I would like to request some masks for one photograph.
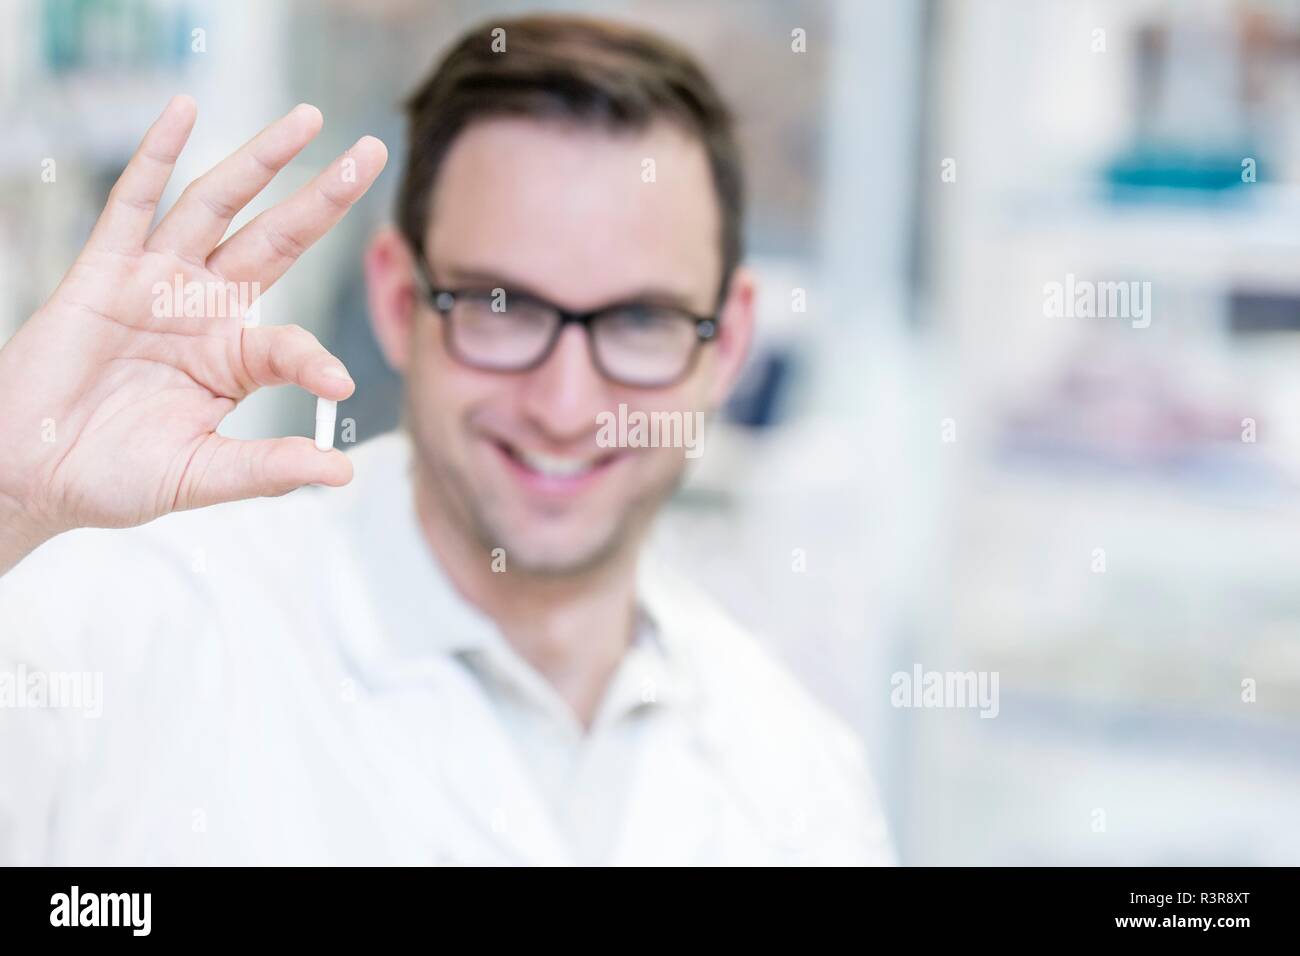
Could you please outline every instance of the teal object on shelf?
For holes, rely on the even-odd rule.
[[[1252,152],[1202,154],[1172,150],[1143,149],[1131,152],[1116,159],[1104,171],[1104,179],[1118,198],[1153,198],[1146,193],[1182,194],[1184,198],[1219,196],[1229,193],[1252,182],[1262,180],[1261,164]]]

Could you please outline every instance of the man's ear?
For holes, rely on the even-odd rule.
[[[364,263],[370,319],[376,338],[389,365],[400,374],[406,373],[412,347],[412,331],[419,299],[414,272],[414,262],[411,250],[400,232],[394,226],[384,226],[372,239],[365,254]]]
[[[752,343],[754,328],[757,289],[755,274],[749,269],[739,265],[733,273],[726,298],[721,308],[718,336],[713,346],[715,350],[715,374],[708,399],[710,408],[720,408],[730,395],[742,370]]]

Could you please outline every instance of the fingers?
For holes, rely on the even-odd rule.
[[[309,484],[318,484],[337,487],[351,482],[353,467],[347,456],[336,450],[321,453],[310,438],[300,437],[247,441],[234,440],[214,433],[208,437],[194,455],[182,479],[176,500],[178,510],[197,508],[248,498],[278,496]]]
[[[356,388],[341,362],[329,353],[311,333],[297,325],[283,326],[249,327],[242,329],[240,344],[241,352],[240,361],[249,392],[257,387],[290,384],[297,385],[317,396],[337,401],[347,399]]]
[[[345,455],[337,451],[320,452],[308,437],[239,442],[213,433],[191,458],[177,495],[177,508],[196,508],[245,498],[281,495],[307,484],[344,485],[352,479],[352,465]],[[261,386],[295,384],[320,397],[341,401],[350,396],[356,387],[340,361],[329,353],[310,332],[298,326],[248,327],[241,330],[239,365],[247,392]]]
[[[110,193],[107,203],[90,237],[89,245],[120,252],[132,252],[140,249],[148,233],[155,211],[175,164],[191,132],[196,116],[196,104],[190,96],[175,96],[145,135],[140,145]]]
[[[233,217],[259,193],[282,168],[319,132],[322,122],[321,113],[313,106],[302,104],[267,127],[242,147],[188,186],[148,239],[146,248],[175,252],[192,259],[205,260],[224,235]]]
[[[313,180],[283,202],[262,213],[219,246],[208,260],[209,268],[232,281],[259,282],[262,291],[270,287],[304,252],[340,220],[347,211],[366,191],[387,162],[387,148],[375,137],[365,136]]]

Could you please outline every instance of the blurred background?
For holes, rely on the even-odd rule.
[[[697,52],[736,106],[750,168],[750,256],[762,279],[761,336],[743,387],[657,532],[659,547],[708,587],[864,738],[905,864],[1295,864],[1300,861],[1300,64],[1300,2],[1143,0],[858,2],[854,0],[610,0],[558,3],[451,0],[3,0],[0,28],[0,342],[45,298],[80,247],[115,177],[170,94],[196,95],[200,120],[167,197],[300,100],[322,108],[326,130],[235,224],[287,194],[365,131],[403,155],[399,102],[457,33],[494,16],[561,8],[652,25]],[[346,361],[360,388],[339,410],[363,440],[396,424],[400,386],[382,363],[367,326],[359,253],[392,206],[396,162],[362,204],[263,299],[261,322],[305,324]],[[999,713],[891,706],[891,674],[923,670],[997,673]],[[1053,282],[1149,282],[1148,319],[1063,317],[1045,306]],[[240,436],[311,433],[312,399],[284,389],[255,394],[222,429]]]

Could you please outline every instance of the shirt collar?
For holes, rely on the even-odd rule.
[[[639,608],[633,639],[620,659],[604,691],[592,724],[593,732],[640,710],[672,704],[678,700],[678,691],[681,686],[655,630],[655,625],[643,609]],[[558,693],[501,635],[497,634],[480,646],[461,654],[466,663],[481,679],[497,688],[522,698],[535,708],[566,725],[578,736],[583,732],[571,710]]]

